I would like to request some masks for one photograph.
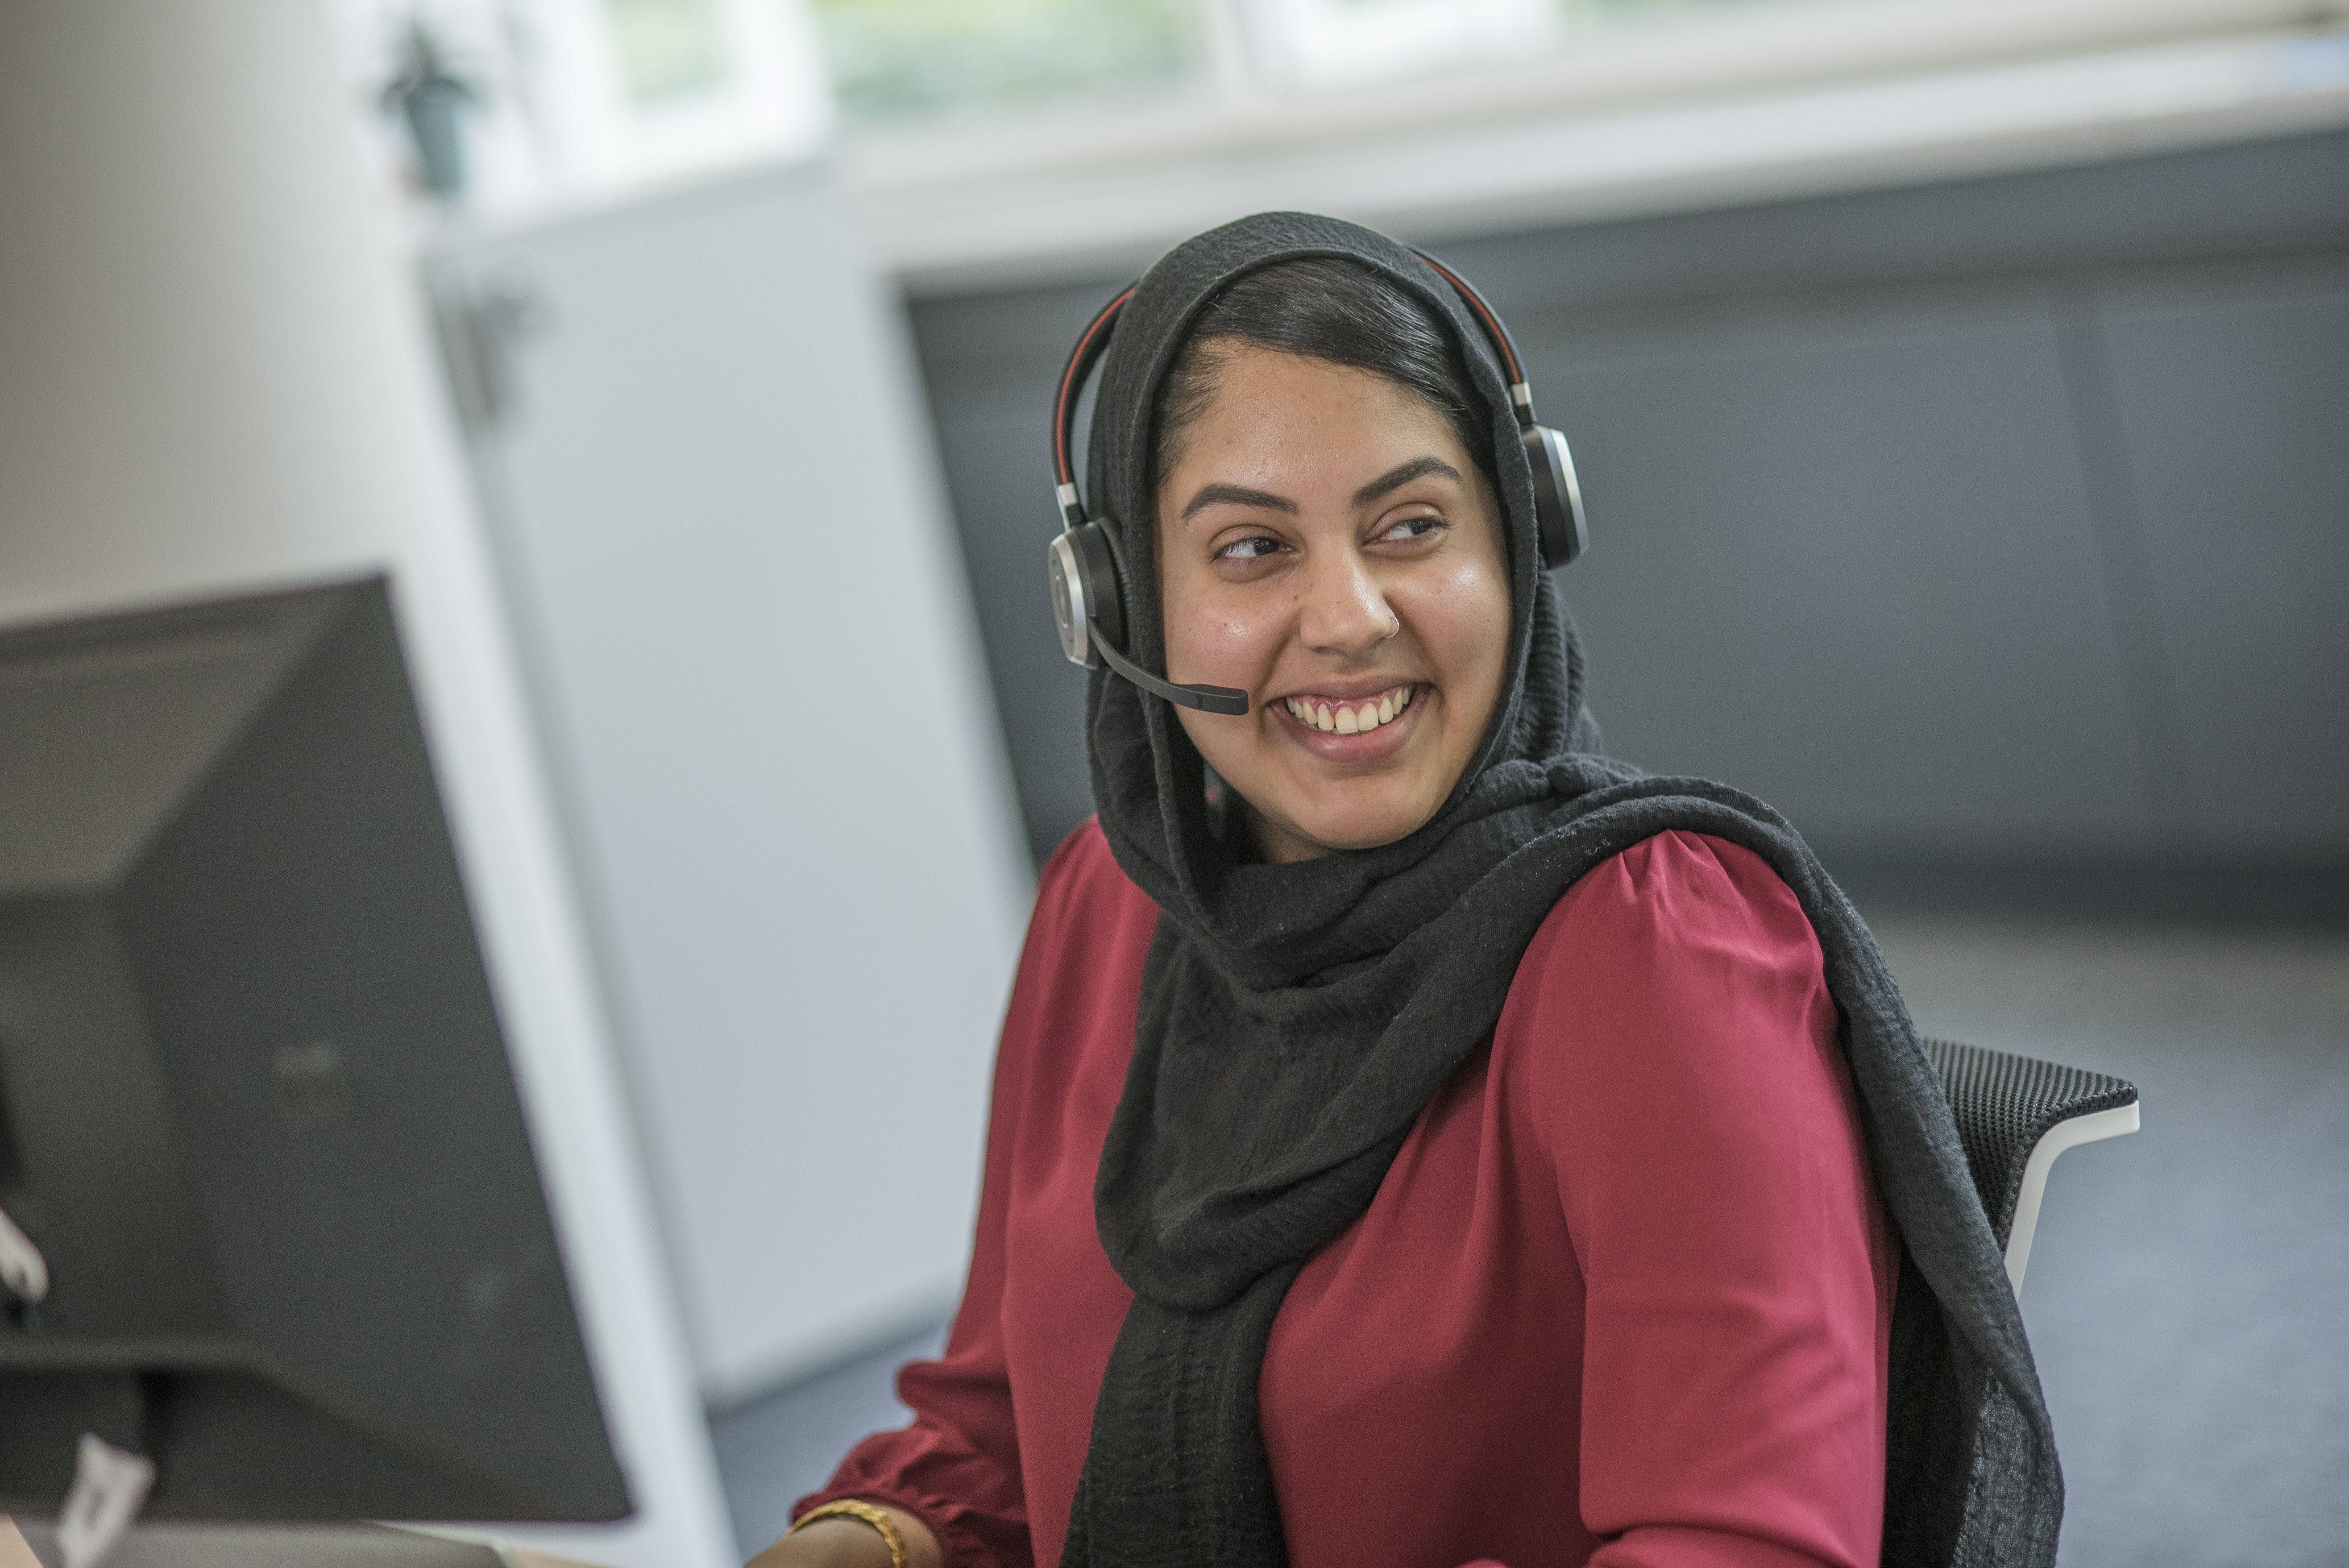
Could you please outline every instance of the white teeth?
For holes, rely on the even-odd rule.
[[[1292,696],[1282,699],[1288,710],[1298,721],[1325,733],[1350,735],[1369,732],[1392,721],[1410,706],[1417,687],[1408,685],[1389,690],[1354,707],[1315,702],[1309,698]]]

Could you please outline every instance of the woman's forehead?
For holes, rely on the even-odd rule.
[[[1246,346],[1224,356],[1208,398],[1174,439],[1164,471],[1170,483],[1201,466],[1239,461],[1312,468],[1377,460],[1399,444],[1434,448],[1449,457],[1461,446],[1449,417],[1415,391],[1377,373],[1293,354]]]

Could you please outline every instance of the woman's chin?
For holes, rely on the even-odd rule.
[[[1260,835],[1269,858],[1284,861],[1309,858],[1338,851],[1375,849],[1402,840],[1424,824],[1433,814],[1433,807],[1415,798],[1406,800],[1366,801],[1344,810],[1316,810],[1289,815],[1275,822],[1260,820]]]

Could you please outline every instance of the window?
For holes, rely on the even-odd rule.
[[[840,111],[852,127],[1004,116],[1049,106],[1191,95],[1226,98],[1340,88],[1536,60],[1599,38],[1690,12],[1763,9],[1786,0],[812,0]],[[634,0],[642,5],[679,4],[682,0]]]
[[[885,122],[987,112],[1071,98],[1107,98],[1174,89],[1195,73],[1200,52],[1199,18],[1194,0],[812,0],[838,106],[850,122]]]

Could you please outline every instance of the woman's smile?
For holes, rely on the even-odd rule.
[[[1384,689],[1366,698],[1320,693],[1298,694],[1279,699],[1288,713],[1305,727],[1325,734],[1346,736],[1369,733],[1394,720],[1410,704],[1416,683],[1406,683]]]
[[[1277,725],[1299,746],[1325,761],[1341,764],[1368,764],[1386,760],[1407,744],[1416,717],[1427,711],[1415,695],[1424,690],[1422,683],[1409,682],[1384,687],[1365,696],[1327,692],[1298,693],[1268,705]]]

